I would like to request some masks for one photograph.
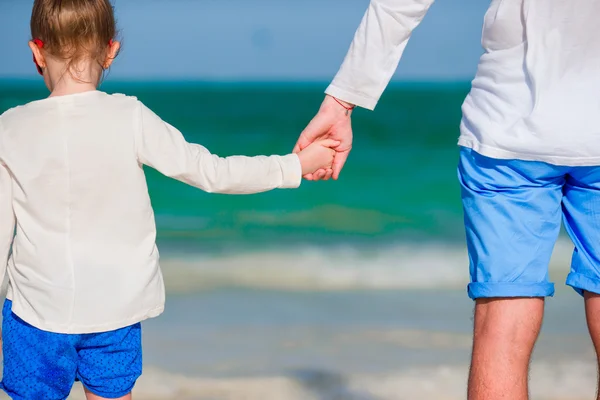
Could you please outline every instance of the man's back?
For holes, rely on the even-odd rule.
[[[600,107],[600,100],[597,95],[600,90],[600,76],[597,69],[600,64],[600,42],[594,39],[600,31],[593,17],[600,14],[600,2],[552,0],[494,0],[485,16],[482,40],[484,50],[471,91],[463,107],[460,144],[490,157],[535,160],[567,165],[587,165],[600,162],[600,148],[594,144],[600,131],[600,117],[597,112]]]

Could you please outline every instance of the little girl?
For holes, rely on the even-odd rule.
[[[110,67],[119,50],[112,6],[108,0],[35,0],[31,21],[32,40],[29,44],[38,70],[51,93],[50,97],[7,111],[0,118],[0,275],[7,273],[9,289],[3,311],[3,337],[4,371],[2,387],[12,399],[35,400],[57,400],[67,398],[75,380],[82,381],[88,399],[130,399],[132,389],[142,370],[141,331],[140,322],[163,313],[165,297],[157,247],[155,222],[142,165],[148,165],[166,175],[209,192],[236,194],[250,194],[280,188],[298,188],[302,175],[331,167],[336,141],[326,140],[308,147],[297,155],[219,158],[200,145],[187,143],[180,132],[160,118],[135,98],[122,95],[110,95],[97,90],[103,71]]]

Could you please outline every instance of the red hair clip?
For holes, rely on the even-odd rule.
[[[37,61],[34,54],[33,57],[33,62],[35,63],[38,73],[43,76],[43,71],[42,69],[37,62]],[[31,41],[41,49],[44,47],[44,43],[39,39],[34,39]]]

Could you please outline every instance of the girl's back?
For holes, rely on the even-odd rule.
[[[112,324],[122,325],[128,317],[136,319],[161,311],[164,293],[155,244],[155,223],[142,167],[137,153],[136,132],[141,139],[142,106],[136,99],[120,95],[108,95],[96,90],[79,94],[47,98],[7,112],[0,120],[0,157],[11,172],[14,215],[18,222],[10,264],[17,266],[19,273],[10,277],[12,297],[27,296],[28,302],[15,302],[15,311],[25,319],[49,330],[68,331],[113,329]],[[134,305],[138,311],[123,308],[123,304]],[[107,326],[94,321],[109,321]],[[115,313],[123,315],[115,321]],[[17,304],[28,308],[18,310]],[[52,299],[44,298],[52,292]]]
[[[105,70],[109,68],[119,51],[112,5],[108,0],[35,0],[31,19],[32,39],[29,43],[37,69],[51,93],[50,97],[8,111],[0,116],[0,277],[7,272],[9,289],[3,309],[3,379],[0,386],[11,398],[67,398],[76,377],[83,383],[88,399],[112,398],[126,400],[131,398],[131,391],[142,370],[141,321],[159,315],[164,310],[165,290],[159,266],[154,218],[143,169],[147,165],[166,175],[209,192],[247,194],[299,186],[302,176],[325,168],[330,175],[337,142],[328,139],[310,145],[296,154],[250,157],[238,156],[222,158],[212,154],[201,145],[188,143],[177,129],[162,120],[135,98],[122,95],[109,95],[97,90]]]

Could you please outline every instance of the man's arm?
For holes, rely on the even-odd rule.
[[[339,72],[326,91],[327,95],[319,111],[302,133],[293,152],[298,152],[316,140],[325,137],[339,141],[340,145],[336,149],[336,156],[331,170],[321,170],[304,177],[310,180],[327,180],[331,177],[337,180],[352,148],[352,131],[350,115],[346,110],[354,105],[373,110],[395,71],[413,30],[419,25],[434,0],[371,0],[369,7],[363,18]],[[341,100],[342,104],[335,100]]]
[[[396,69],[410,37],[413,31],[421,22],[434,0],[372,0],[355,34],[354,39],[339,71],[331,84],[327,89],[326,93],[341,100],[370,110],[374,109],[379,99],[389,82]]]

